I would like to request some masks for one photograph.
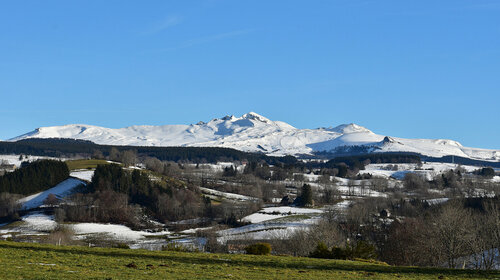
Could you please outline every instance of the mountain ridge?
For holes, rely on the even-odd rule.
[[[271,120],[254,112],[250,112],[238,117],[232,115],[187,125],[180,124],[155,126],[149,125],[135,125],[122,128],[108,128],[91,125],[75,124],[39,128],[8,140],[13,141],[31,138],[66,138],[88,140],[99,144],[141,146],[179,146],[212,147],[226,147],[249,152],[260,152],[270,155],[311,155],[317,152],[334,152],[342,147],[363,146],[378,152],[411,152],[434,157],[438,157],[451,155],[481,160],[500,161],[500,150],[494,150],[464,147],[457,141],[445,139],[409,139],[377,134],[362,126],[353,123],[343,124],[333,127],[310,129],[299,129],[285,122]]]

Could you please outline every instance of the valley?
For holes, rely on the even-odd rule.
[[[135,249],[198,251],[244,253],[244,247],[256,242],[266,242],[273,245],[273,253],[307,256],[313,249],[318,239],[331,244],[342,244],[342,240],[352,234],[373,240],[382,254],[384,242],[378,244],[377,237],[368,237],[374,233],[388,235],[391,224],[413,219],[421,206],[423,211],[436,211],[452,201],[481,199],[495,201],[500,188],[499,169],[493,169],[493,176],[485,177],[478,175],[483,167],[433,162],[403,163],[366,163],[357,167],[347,165],[346,174],[340,174],[340,166],[318,162],[301,161],[288,166],[281,163],[276,165],[259,164],[243,161],[204,163],[184,163],[164,162],[135,153],[131,165],[124,165],[128,153],[120,152],[115,159],[109,154],[106,159],[69,159],[70,153],[61,158],[15,155],[0,155],[3,161],[21,168],[22,158],[31,161],[51,159],[63,159],[70,168],[69,178],[47,190],[18,199],[20,216],[18,220],[0,224],[0,239],[28,242],[81,245],[91,247],[123,247]],[[93,182],[95,170],[103,165],[118,166],[126,172],[141,172],[152,182],[157,182],[178,190],[187,187],[206,202],[193,198],[192,205],[184,204],[182,209],[204,208],[175,218],[159,219],[152,211],[132,223],[114,223],[106,218],[77,220],[68,220],[68,214],[73,204],[82,203],[80,196],[90,192],[88,185]],[[306,184],[311,190],[311,201],[306,203],[300,201],[304,194]],[[455,184],[438,181],[450,176],[454,177]],[[371,233],[358,226],[380,227]],[[475,268],[475,260],[466,260],[467,267]],[[351,224],[358,227],[348,230],[344,227]],[[397,155],[390,155],[392,159],[405,159]],[[49,196],[55,196],[54,202],[49,201]],[[93,203],[91,207],[103,207]],[[400,208],[407,203],[406,210]],[[388,255],[381,259],[387,261]]]

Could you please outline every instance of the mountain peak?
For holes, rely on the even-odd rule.
[[[271,122],[270,120],[265,117],[262,116],[254,112],[250,112],[245,114],[240,118],[252,120],[257,120],[259,121],[268,123]]]
[[[342,124],[331,129],[328,130],[344,134],[352,133],[367,132],[371,133],[373,132],[364,127],[353,123],[348,123],[350,124]]]

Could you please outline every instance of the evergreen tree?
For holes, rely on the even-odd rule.
[[[18,194],[27,195],[46,190],[55,186],[69,177],[69,170],[67,166],[64,162],[55,160],[40,160],[31,163],[23,162],[22,167],[12,172],[6,174],[0,177],[0,192],[6,192]]]
[[[312,196],[313,198],[312,190],[311,186],[308,184],[304,184],[302,187],[301,195],[299,196],[297,200],[298,200],[296,204],[297,204],[300,206],[311,206],[313,205],[313,201]]]

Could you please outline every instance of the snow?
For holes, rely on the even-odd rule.
[[[74,239],[83,239],[87,236],[96,234],[98,238],[127,242],[131,248],[141,248],[153,250],[160,250],[162,245],[166,245],[166,241],[163,236],[171,233],[167,231],[152,232],[144,231],[135,231],[123,225],[111,224],[87,223],[75,223],[71,224],[61,224],[65,227],[67,227],[74,231],[75,234]],[[54,215],[47,215],[40,211],[35,211],[22,217],[22,223],[14,223],[13,226],[7,226],[0,230],[0,238],[6,238],[15,234],[16,237],[22,236],[26,236],[32,240],[30,236],[41,236],[46,235],[51,231],[57,228],[58,224],[54,219]],[[2,224],[0,227],[6,225]]]
[[[70,174],[70,176],[86,181],[90,182],[94,173],[94,170],[75,170],[77,171],[72,171]]]
[[[210,227],[205,227],[197,228],[193,228],[181,231],[180,233],[185,234],[193,234],[197,232],[197,231],[201,231],[213,229],[214,227],[212,226]]]
[[[432,180],[435,176],[443,173],[449,170],[454,170],[458,168],[462,168],[467,172],[472,172],[480,168],[476,166],[461,165],[449,163],[429,162],[425,162],[419,167],[415,164],[406,163],[402,164],[370,164],[365,166],[365,170],[359,171],[359,174],[370,174],[374,176],[389,178],[390,177],[400,180],[404,178],[407,173],[411,172],[420,175],[428,180]],[[384,170],[388,165],[397,166],[397,170]]]
[[[426,202],[430,205],[435,205],[444,203],[448,201],[450,199],[448,198],[436,198],[434,199],[427,199]]]
[[[282,217],[278,215],[259,213],[254,213],[252,214],[247,216],[242,219],[243,221],[253,223],[258,223],[270,220],[276,219]]]
[[[44,201],[50,194],[54,194],[59,199],[63,198],[71,194],[74,188],[82,184],[85,185],[84,181],[72,178],[68,178],[70,179],[65,180],[54,187],[42,192],[31,195],[18,200],[18,203],[21,203],[22,205],[21,209],[26,210],[33,209],[42,206]]]
[[[224,198],[233,200],[246,201],[254,200],[258,200],[258,199],[253,197],[237,194],[219,191],[203,187],[199,187],[202,193]]]
[[[19,160],[19,156],[21,155],[0,155],[0,161],[5,160],[3,161],[7,161],[7,164],[12,164],[16,166],[16,167],[20,167],[22,162],[28,161],[29,162],[35,161],[39,159],[48,159],[61,160],[61,158],[57,158],[41,156],[35,156],[27,155],[28,159],[27,157],[26,159],[24,154],[22,160]]]
[[[279,218],[285,217],[290,215],[309,214],[319,214],[323,213],[323,210],[319,209],[299,208],[295,207],[283,206],[278,207],[270,207],[264,208],[257,212],[247,216],[241,220],[246,221],[252,223],[259,223]]]
[[[500,150],[481,149],[464,147],[456,141],[444,139],[408,139],[379,135],[361,126],[354,124],[345,124],[332,128],[298,129],[284,122],[270,120],[253,112],[249,112],[240,117],[229,116],[189,125],[136,126],[114,129],[82,124],[75,124],[62,126],[42,127],[20,136],[11,139],[11,141],[29,138],[69,138],[89,140],[99,144],[147,146],[211,146],[232,148],[252,152],[261,152],[271,155],[286,155],[309,154],[315,151],[329,151],[341,146],[364,145],[375,147],[378,152],[414,152],[429,156],[437,157],[452,155],[482,160],[500,161]]]
[[[334,205],[333,208],[339,210],[343,210],[347,209],[350,205],[352,205],[353,202],[349,200],[344,200]]]
[[[323,212],[323,210],[317,209],[306,208],[302,208],[286,206],[280,206],[278,207],[270,207],[264,208],[260,211],[258,212],[267,213],[273,213],[290,214],[288,213],[295,214],[314,214],[314,213],[318,214]]]
[[[239,172],[243,172],[245,165],[241,164],[236,164],[232,162],[218,162],[215,164],[206,163],[204,164],[187,164],[192,167],[196,167],[196,165],[198,169],[208,169],[211,171],[222,171],[227,167],[234,167]]]
[[[31,213],[26,215],[21,218],[22,223],[17,223],[12,227],[7,227],[0,230],[0,235],[6,238],[6,234],[12,233],[16,233],[16,236],[25,235],[46,235],[50,231],[54,230],[57,226],[57,224],[54,220],[53,216],[44,214],[38,211]],[[1,225],[5,227],[5,224]]]
[[[71,225],[71,227],[77,235],[102,234],[106,235],[115,239],[127,241],[134,241],[143,238],[147,236],[155,236],[164,235],[170,233],[167,231],[157,232],[153,233],[144,231],[135,231],[124,225],[111,224],[89,223],[79,223]]]
[[[358,174],[371,174],[375,176],[386,177],[392,177],[398,179],[403,179],[406,173],[410,172],[419,173],[417,172],[426,173],[433,173],[438,174],[437,170],[434,170],[436,166],[426,165],[425,168],[422,164],[421,170],[417,170],[417,164],[370,164],[365,167],[365,170],[361,170]],[[390,165],[398,167],[394,170],[389,170],[383,169]],[[457,166],[450,167],[446,169],[455,169]],[[445,169],[440,166],[439,170],[440,169]]]
[[[22,222],[23,220],[26,224],[22,227],[28,228],[32,230],[39,231],[50,231],[56,228],[57,224],[53,219],[53,216],[49,216],[41,213],[34,213],[22,217]]]

